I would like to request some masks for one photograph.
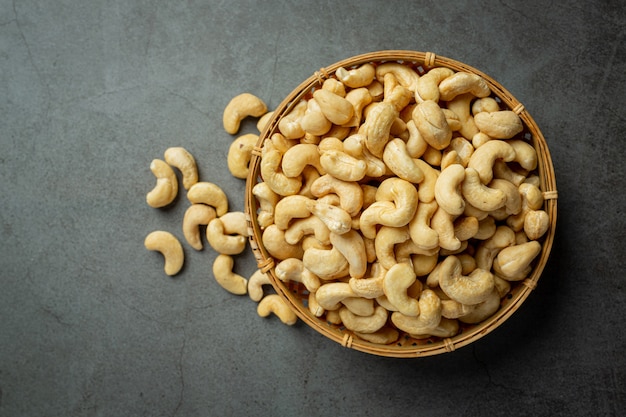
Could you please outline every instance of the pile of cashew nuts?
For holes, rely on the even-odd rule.
[[[502,107],[483,78],[475,74],[442,67],[421,71],[397,61],[340,68],[280,118],[272,134],[261,143],[260,180],[251,188],[258,207],[255,220],[261,232],[260,243],[275,261],[273,272],[276,279],[305,287],[305,304],[311,314],[328,323],[343,327],[362,340],[378,344],[395,343],[402,333],[416,339],[435,337],[448,338],[458,334],[462,324],[478,324],[497,312],[512,283],[527,279],[542,248],[541,240],[550,226],[538,173],[538,156],[518,114]],[[227,196],[215,183],[199,182],[193,157],[181,147],[167,150],[164,161],[154,159],[151,168],[158,181],[146,200],[153,207],[164,207],[174,200],[178,188],[173,167],[180,169],[190,205],[183,222],[184,235],[191,248],[202,250],[199,225],[206,225],[207,241],[218,254],[212,272],[222,287],[234,294],[247,294],[258,303],[257,313],[265,318],[272,313],[291,326],[298,318],[282,298],[269,290],[270,275],[258,269],[247,279],[233,272],[233,255],[242,252],[251,233],[243,213],[229,213]],[[231,99],[223,113],[223,126],[228,134],[236,136],[245,117],[258,118],[257,127],[261,133],[274,114],[259,97],[245,92]],[[228,153],[228,170],[237,178],[248,179],[252,155],[258,145],[258,134],[248,133],[234,138]],[[182,268],[183,250],[177,239],[160,230],[146,237],[146,248],[164,253],[166,274],[174,275]]]

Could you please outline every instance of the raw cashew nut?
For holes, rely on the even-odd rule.
[[[354,332],[358,337],[366,341],[377,344],[381,345],[385,345],[390,344],[398,340],[400,334],[397,330],[391,327],[382,327],[382,328],[372,333]]]
[[[408,224],[414,216],[417,209],[418,201],[418,194],[417,190],[413,184],[400,178],[391,177],[383,181],[379,186],[376,193],[376,201],[383,202],[393,201],[393,209],[384,209],[378,212],[378,223],[388,226],[400,227]]]
[[[490,112],[488,113],[499,111],[500,109],[498,102],[492,97],[485,97],[476,99],[473,103],[471,109],[473,116],[481,112]]]
[[[350,231],[352,227],[352,217],[346,211],[339,207],[325,203],[319,200],[309,200],[306,205],[309,211],[320,219],[332,233],[341,235]]]
[[[224,227],[224,233],[241,235],[248,238],[249,234],[248,224],[245,213],[241,211],[232,211],[224,214],[220,218]]]
[[[523,230],[527,237],[532,240],[537,240],[546,233],[548,229],[550,224],[549,217],[546,211],[542,210],[529,210],[524,218],[524,225]]]
[[[367,147],[367,139],[365,135],[357,133],[346,138],[343,142],[343,150],[348,154],[358,159],[365,161],[367,168],[364,176],[375,178],[385,175],[388,171],[388,169],[384,162],[379,158],[374,156]]]
[[[306,101],[302,100],[295,105],[286,115],[281,118],[278,124],[278,128],[281,134],[288,139],[298,139],[303,137],[306,133],[302,127],[300,122],[306,111],[308,105]]]
[[[350,278],[349,285],[357,297],[361,297],[369,299],[373,299],[384,295],[383,284],[383,280],[387,271],[379,262],[375,262],[370,265],[370,273],[368,277],[360,278]]]
[[[232,98],[225,108],[223,115],[223,126],[226,131],[231,134],[236,134],[239,129],[241,121],[248,116],[256,117],[260,117],[268,111],[266,104],[258,97],[249,93],[243,93]]]
[[[501,277],[509,281],[516,281],[525,279],[530,273],[532,269],[530,265],[533,260],[541,252],[541,244],[534,240],[525,243],[504,248],[497,255],[493,262],[493,270]]]
[[[321,110],[320,106],[314,98],[311,98],[307,103],[307,108],[304,114],[300,120],[300,125],[305,132],[312,135],[319,136],[326,134],[331,128],[332,124],[326,117]]]
[[[430,227],[438,234],[439,242],[439,246],[443,249],[450,251],[456,251],[460,249],[462,244],[460,240],[456,237],[454,229],[454,220],[452,215],[442,208],[438,207],[431,219]]]
[[[311,247],[306,249],[301,257],[304,267],[323,280],[331,280],[348,276],[350,265],[348,261],[340,251],[333,247],[330,249],[322,249]]]
[[[321,111],[329,121],[337,125],[342,125],[350,121],[354,113],[354,108],[352,104],[343,97],[325,89],[318,89],[313,93],[313,97],[319,105]]]
[[[280,260],[292,257],[298,258],[302,258],[304,252],[302,247],[299,245],[292,245],[286,242],[285,237],[285,231],[278,228],[275,224],[271,224],[263,230],[262,239],[263,245],[271,256],[279,260]]]
[[[342,67],[337,69],[335,73],[337,77],[345,86],[356,89],[356,88],[369,86],[375,77],[375,67],[369,62],[358,67],[349,70]]]
[[[395,252],[396,245],[410,240],[410,234],[407,226],[401,227],[382,226],[376,234],[375,243],[375,249],[378,260],[384,269],[389,269],[397,263]]]
[[[376,78],[379,82],[383,82],[386,74],[391,73],[394,75],[399,84],[408,89],[414,91],[419,78],[418,73],[409,67],[397,62],[386,62],[376,66]]]
[[[220,218],[215,218],[208,223],[206,232],[207,240],[211,247],[218,253],[228,255],[233,255],[241,253],[245,248],[247,241],[247,235],[231,234],[233,232],[226,229],[225,225]]]
[[[282,172],[288,177],[295,177],[299,176],[307,165],[313,166],[320,174],[325,174],[324,170],[320,163],[320,156],[317,145],[311,144],[304,144],[300,143],[289,148],[282,157]]]
[[[415,184],[422,182],[424,179],[424,174],[421,169],[419,164],[415,162],[416,160],[409,155],[408,149],[406,144],[402,139],[396,138],[388,142],[384,149],[382,158],[389,169],[400,178]]]
[[[294,245],[301,241],[305,236],[312,235],[322,244],[330,244],[330,231],[321,219],[316,216],[311,216],[301,219],[297,219],[285,230],[285,240],[290,244]]]
[[[249,163],[251,159],[253,147],[255,147],[259,137],[254,134],[245,134],[235,139],[230,145],[227,158],[227,165],[230,172],[234,177],[242,179],[247,178],[249,171]]]
[[[219,254],[214,261],[213,266],[213,274],[215,279],[222,288],[235,295],[243,295],[247,293],[247,279],[233,272],[234,260],[231,256],[224,254]]]
[[[384,292],[387,297],[388,301],[394,305],[401,314],[408,316],[417,316],[420,314],[419,303],[417,299],[411,297],[407,294],[407,290],[415,283],[417,278],[411,264],[407,263],[399,263],[392,266],[385,275],[383,282],[383,286]]]
[[[522,207],[522,200],[518,190],[518,187],[509,181],[503,179],[495,178],[488,184],[491,189],[495,189],[499,190],[503,192],[505,196],[505,213],[508,215],[516,215],[521,211]]]
[[[430,70],[417,80],[416,89],[416,99],[421,102],[426,100],[439,101],[440,94],[439,89],[439,85],[444,79],[453,75],[454,71],[448,68],[442,67],[438,67]]]
[[[493,290],[495,285],[493,276],[490,271],[477,268],[467,276],[462,276],[462,265],[459,259],[455,255],[450,255],[443,260],[439,272],[439,285],[443,292],[452,299],[460,303],[470,305],[477,304],[486,300]]]
[[[478,245],[475,256],[477,267],[486,270],[491,270],[495,258],[500,251],[505,248],[515,244],[515,232],[510,227],[501,225],[503,226],[497,226],[495,231],[492,236]]]
[[[372,154],[378,158],[382,158],[383,153],[385,146],[390,138],[390,130],[399,113],[391,103],[383,102],[372,103],[366,116],[365,122],[362,127],[367,138],[367,147]]]
[[[260,166],[261,175],[263,179],[275,193],[283,196],[296,195],[302,186],[302,181],[301,177],[287,177],[282,171],[281,167],[282,155],[280,151],[273,149],[263,153]]]
[[[513,161],[517,162],[523,168],[528,171],[532,171],[536,169],[538,162],[538,158],[537,153],[534,147],[528,143],[520,139],[515,139],[507,141],[507,143],[512,146],[514,150],[516,155]]]
[[[487,212],[494,211],[505,205],[508,196],[502,190],[488,187],[481,182],[478,172],[473,168],[465,168],[465,178],[461,185],[462,194],[469,204],[478,209]]]
[[[311,186],[311,192],[314,196],[319,198],[332,193],[338,195],[340,200],[340,207],[344,209],[351,216],[356,216],[360,211],[364,202],[364,194],[363,190],[359,184],[355,182],[349,182],[340,180],[328,174],[320,176]]]
[[[427,149],[429,145],[424,139],[419,130],[415,124],[415,121],[411,119],[407,121],[406,125],[409,136],[406,142],[407,151],[412,158],[419,158],[424,154]]]
[[[187,196],[188,200],[193,204],[205,204],[215,208],[217,216],[223,216],[228,210],[228,200],[226,195],[222,189],[214,183],[208,182],[197,182],[188,189]]]
[[[511,162],[515,157],[515,150],[507,142],[500,140],[490,140],[475,150],[469,160],[468,167],[476,170],[483,184],[488,184],[493,177],[493,167],[496,160],[502,160],[505,162]]]
[[[354,113],[350,121],[344,124],[343,126],[350,127],[357,127],[361,125],[361,121],[363,116],[363,111],[366,106],[370,104],[373,100],[372,96],[367,88],[357,88],[350,91],[346,94],[345,99],[353,105],[354,109]]]
[[[469,93],[477,97],[485,97],[489,96],[491,92],[489,87],[485,80],[478,75],[466,72],[460,71],[441,81],[439,85],[440,96],[440,100],[445,101],[450,101],[460,94]]]
[[[460,189],[465,177],[466,170],[459,164],[453,164],[444,169],[439,176],[435,184],[435,198],[440,208],[441,208],[451,215],[456,216],[463,214],[465,207],[465,201]]]
[[[506,224],[515,231],[519,231],[523,229],[526,215],[533,210],[538,210],[543,206],[544,200],[542,192],[538,186],[528,183],[523,183],[517,188],[521,197],[522,203],[521,211],[516,215],[511,216],[506,219]]]
[[[358,159],[342,151],[336,150],[331,150],[323,151],[320,157],[320,164],[325,172],[340,180],[351,182],[352,181],[358,181],[364,178],[367,172],[368,168],[367,164],[365,160]]]
[[[501,298],[497,290],[494,287],[494,289],[487,298],[487,299],[482,302],[477,304],[472,307],[472,311],[465,315],[461,316],[458,320],[464,323],[476,324],[486,319],[494,314],[500,307]]]
[[[365,275],[367,268],[367,261],[364,241],[360,233],[354,230],[350,230],[347,232],[342,234],[330,233],[330,241],[334,248],[336,249],[345,257],[349,264],[349,276],[355,278],[361,278]]]
[[[479,131],[478,127],[477,127],[471,114],[471,102],[475,97],[468,93],[456,96],[452,101],[447,103],[447,108],[455,113],[459,119],[461,126],[458,132],[467,140],[472,140],[473,138]]]
[[[269,294],[260,301],[257,307],[257,314],[262,317],[267,317],[272,313],[278,317],[285,325],[294,325],[297,321],[297,316],[280,296],[276,294]]]
[[[371,316],[375,311],[375,305],[374,300],[358,297],[348,297],[341,302],[349,311],[358,316]]]
[[[441,320],[441,301],[434,291],[426,288],[421,294],[419,300],[419,308],[420,312],[418,316],[407,316],[398,311],[391,313],[391,322],[399,329],[413,335],[417,335],[428,334],[438,326]]]
[[[186,240],[191,247],[197,250],[202,250],[203,246],[200,234],[199,225],[208,225],[210,221],[216,218],[217,216],[215,209],[204,204],[193,204],[189,206],[184,215],[182,224],[183,234]]]
[[[363,334],[370,334],[378,331],[387,323],[388,313],[386,309],[380,306],[376,306],[374,312],[371,316],[359,316],[353,313],[346,307],[340,308],[339,311],[339,315],[344,326],[349,330]]]
[[[144,241],[145,249],[152,251],[158,251],[163,255],[164,261],[164,271],[169,276],[174,276],[181,270],[184,262],[184,254],[182,246],[177,238],[171,233],[164,231],[154,231],[147,235]]]
[[[489,112],[483,112],[475,114],[474,121],[479,130],[484,133],[493,138],[500,139],[509,139],[520,133],[523,129],[523,125],[521,119],[515,112],[508,110],[499,110],[501,111]]]
[[[258,201],[259,205],[257,213],[257,222],[262,230],[274,222],[274,209],[279,200],[279,196],[272,190],[266,182],[259,182],[253,187],[252,192]]]
[[[179,169],[182,174],[182,180],[184,188],[188,190],[192,185],[198,182],[198,174],[197,165],[195,159],[187,150],[182,147],[170,147],[165,151],[164,156],[165,161],[170,165]]]
[[[292,219],[297,218],[305,218],[310,216],[311,212],[308,205],[312,200],[306,196],[298,195],[290,195],[279,200],[274,209],[274,224],[282,230],[287,230]]]
[[[146,202],[151,207],[157,208],[166,206],[173,202],[178,192],[178,183],[176,175],[172,168],[165,162],[159,159],[155,159],[151,162],[150,169],[157,179],[156,185],[146,196]]]
[[[320,306],[326,310],[338,310],[341,306],[341,301],[347,298],[356,296],[355,295],[349,284],[344,282],[331,282],[320,286],[316,293],[316,298]]]
[[[275,268],[275,271],[277,278],[284,282],[298,282],[303,284],[309,292],[316,292],[319,288],[321,284],[319,278],[305,267],[302,260],[295,258],[288,258],[278,263]]]
[[[433,249],[439,247],[439,237],[437,232],[431,228],[430,223],[433,216],[438,209],[437,201],[433,201],[429,203],[419,203],[415,215],[409,223],[409,231],[412,241],[420,248],[427,250]]]
[[[248,278],[247,290],[249,297],[254,301],[258,302],[264,297],[263,285],[271,285],[271,281],[268,274],[263,272],[259,268]]]
[[[418,104],[413,110],[412,117],[416,126],[422,135],[425,141],[432,147],[437,150],[445,149],[449,145],[452,138],[452,131],[448,123],[444,112],[437,102],[429,99]]]

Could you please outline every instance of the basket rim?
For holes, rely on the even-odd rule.
[[[424,52],[405,50],[383,50],[358,55],[341,60],[316,71],[290,92],[275,109],[272,116],[260,133],[258,141],[252,153],[250,164],[250,172],[246,180],[245,210],[249,228],[249,242],[260,269],[268,274],[274,290],[284,299],[301,320],[318,332],[345,347],[380,356],[399,358],[429,356],[450,352],[467,345],[492,332],[508,319],[524,302],[535,288],[548,260],[552,248],[556,227],[558,195],[553,164],[546,140],[533,118],[519,101],[503,86],[485,73],[465,63],[429,52]],[[439,67],[447,67],[457,71],[471,72],[480,76],[486,81],[494,96],[500,99],[504,105],[519,115],[531,135],[530,139],[538,154],[538,175],[540,179],[540,187],[544,195],[544,208],[549,215],[550,226],[543,238],[542,249],[530,276],[510,289],[511,298],[505,301],[498,311],[485,320],[450,338],[445,338],[414,346],[383,345],[371,343],[354,336],[348,331],[344,331],[334,328],[313,315],[290,291],[287,285],[276,277],[273,269],[275,265],[274,259],[263,246],[260,237],[262,233],[256,219],[256,199],[252,193],[252,188],[258,181],[262,147],[265,139],[275,132],[281,117],[289,112],[302,98],[326,79],[333,76],[336,70],[342,67],[352,67],[368,63],[381,63],[394,62],[408,63],[428,69]]]

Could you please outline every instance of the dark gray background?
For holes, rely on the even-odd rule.
[[[625,72],[626,3],[619,1],[321,1],[96,1],[0,0],[0,272],[0,416],[230,416],[465,415],[611,416],[626,408],[624,248]],[[222,130],[221,112],[232,96],[248,90],[272,106],[317,69],[353,55],[384,49],[429,51],[470,64],[498,80],[527,108],[542,130],[552,153],[557,179],[559,218],[553,253],[536,290],[505,324],[474,344],[445,355],[418,359],[380,358],[344,348],[303,325],[288,328],[275,319],[257,318],[254,301],[224,292],[211,277],[212,251],[195,252],[186,246],[186,269],[174,280],[163,275],[160,256],[143,248],[144,235],[155,229],[169,230],[181,238],[180,222],[186,205],[182,199],[169,210],[150,209],[144,198],[155,182],[148,165],[169,146],[184,146],[197,157],[201,179],[217,183],[228,192],[231,210],[243,210],[244,181],[229,176],[225,160],[232,137]],[[247,276],[256,268],[251,254],[238,257],[236,270]],[[241,133],[254,131],[254,123],[247,123]]]

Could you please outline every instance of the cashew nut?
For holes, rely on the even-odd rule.
[[[382,327],[382,328],[372,333],[354,332],[358,337],[366,341],[377,344],[381,345],[385,345],[390,344],[398,340],[399,332],[395,329],[391,327]]]
[[[431,289],[425,289],[421,294],[419,300],[419,316],[407,316],[398,311],[391,313],[391,322],[399,329],[413,335],[429,334],[434,329],[438,326],[441,320],[441,300]]]
[[[475,97],[468,93],[459,95],[451,101],[447,103],[447,108],[455,113],[457,116],[461,125],[460,129],[457,131],[467,140],[472,140],[473,138],[479,131],[478,127],[477,127],[471,114],[471,102]]]
[[[398,112],[392,104],[385,102],[378,102],[372,104],[369,108],[363,127],[367,140],[366,144],[370,152],[378,158],[382,158],[383,153],[385,146],[390,138],[390,131],[393,124],[398,116]]]
[[[500,110],[498,102],[492,97],[482,97],[484,98],[479,98],[475,100],[472,106],[471,110],[473,115],[475,115],[481,112],[495,112]]]
[[[407,151],[412,158],[418,158],[422,156],[428,147],[428,143],[424,139],[419,130],[415,124],[415,121],[411,118],[406,124],[409,136],[406,142]]]
[[[347,298],[356,296],[355,295],[349,284],[344,282],[330,282],[320,286],[316,293],[316,298],[320,306],[326,310],[338,310],[341,306],[341,301]]]
[[[304,114],[300,120],[300,125],[305,132],[312,135],[319,136],[326,134],[331,128],[332,124],[326,117],[315,99],[311,98],[307,103],[307,108]]]
[[[505,197],[505,213],[508,215],[516,215],[521,211],[522,207],[522,200],[518,190],[518,187],[509,181],[504,179],[494,178],[489,184],[489,188],[500,190],[504,193]]]
[[[297,321],[297,316],[280,296],[276,294],[269,294],[260,301],[257,307],[257,314],[262,317],[267,317],[272,313],[278,317],[285,325],[294,325]]]
[[[253,147],[255,147],[259,137],[254,134],[245,134],[235,139],[230,145],[227,158],[227,165],[230,172],[234,177],[242,179],[247,178],[249,171],[249,163],[251,159]]]
[[[288,177],[296,177],[302,174],[304,168],[308,165],[315,167],[320,174],[325,173],[320,163],[320,156],[317,145],[311,144],[297,144],[287,150],[282,157],[282,172]]]
[[[479,244],[476,250],[475,256],[477,267],[486,270],[491,270],[495,258],[499,251],[511,245],[515,244],[515,232],[510,227],[501,225],[497,227],[493,235]]]
[[[496,257],[493,262],[493,270],[501,277],[509,281],[516,281],[525,279],[530,273],[532,269],[530,265],[533,260],[541,252],[541,244],[534,240],[528,242],[503,248]]]
[[[348,87],[356,89],[356,88],[369,86],[375,77],[375,67],[369,62],[358,67],[349,70],[342,67],[336,70],[335,74],[342,83]]]
[[[268,274],[263,272],[259,268],[248,278],[247,290],[249,297],[254,301],[258,302],[263,298],[264,294],[263,285],[271,285],[271,281]]]
[[[259,205],[257,213],[257,220],[261,229],[263,229],[274,222],[274,209],[279,200],[279,196],[272,190],[266,182],[259,182],[253,187],[252,192],[258,201]]]
[[[461,164],[453,164],[444,169],[439,176],[435,184],[435,198],[440,208],[441,208],[451,215],[456,216],[460,215],[464,212],[465,206],[465,201],[461,192],[461,185],[464,180],[466,171]]]
[[[310,216],[308,217],[294,220],[292,224],[285,230],[285,240],[290,244],[294,245],[301,241],[305,235],[314,235],[317,240],[322,244],[326,244],[330,243],[330,231],[320,218],[316,216]]]
[[[182,147],[170,147],[165,151],[164,156],[165,161],[170,165],[179,169],[182,174],[182,180],[184,188],[188,190],[190,187],[198,181],[198,172],[196,162],[193,156],[187,150]]]
[[[319,278],[305,267],[302,260],[297,258],[288,258],[278,263],[275,268],[275,271],[277,278],[284,282],[298,282],[303,284],[309,292],[316,292],[319,288],[321,284]]]
[[[367,88],[357,88],[350,91],[346,94],[345,99],[353,105],[354,109],[354,113],[350,121],[349,121],[342,126],[353,127],[357,127],[361,125],[361,121],[363,116],[363,111],[366,106],[370,104],[373,100],[372,96]]]
[[[437,102],[429,99],[418,104],[413,110],[412,117],[416,126],[422,135],[425,141],[432,147],[437,150],[445,149],[450,143],[452,136],[452,131],[448,123],[444,112]]]
[[[281,118],[278,124],[278,129],[285,138],[290,139],[297,139],[301,138],[306,134],[300,123],[301,119],[306,111],[307,107],[307,102],[303,100],[295,105],[289,112]]]
[[[375,262],[370,265],[370,273],[368,277],[360,278],[350,278],[349,284],[356,296],[371,299],[373,299],[384,295],[383,284],[383,280],[387,271],[379,262]]]
[[[516,155],[513,161],[518,163],[521,167],[528,171],[532,171],[536,169],[538,162],[538,158],[537,153],[533,146],[526,142],[520,139],[515,139],[507,141],[507,143],[512,146],[514,150]]]
[[[415,283],[417,278],[411,264],[407,263],[399,263],[392,266],[385,275],[383,282],[383,289],[388,301],[394,305],[399,312],[407,316],[417,316],[420,314],[419,303],[417,299],[411,297],[407,294],[407,290]]]
[[[329,121],[337,125],[342,125],[350,121],[354,113],[354,108],[351,102],[347,100],[343,97],[328,90],[324,89],[318,89],[313,93],[313,97],[319,105],[321,111]]]
[[[213,276],[220,286],[229,292],[238,295],[243,295],[247,293],[247,279],[238,274],[233,272],[234,260],[230,255],[220,254],[215,259],[213,265]]]
[[[398,83],[397,79],[393,73],[386,73],[383,79],[384,97],[383,101],[387,102],[392,104],[398,112],[399,112],[407,106],[413,97],[412,91]]]
[[[508,162],[512,161],[515,157],[515,150],[507,142],[500,140],[491,140],[486,143],[475,150],[469,160],[468,167],[476,170],[483,184],[488,184],[493,177],[493,170],[494,162],[499,159]]]
[[[352,227],[352,217],[346,211],[339,207],[325,203],[319,200],[309,200],[306,205],[309,211],[320,219],[332,233],[339,234],[343,234],[349,232]]]
[[[226,229],[226,225],[222,222],[221,218],[215,218],[208,223],[206,233],[207,240],[211,247],[218,253],[228,255],[233,255],[241,253],[245,248],[247,241],[247,235],[230,234],[234,232]]]
[[[306,249],[301,257],[304,267],[323,280],[330,280],[344,277],[348,275],[350,265],[348,261],[340,251],[333,247],[330,249],[322,249],[311,247]]]
[[[205,204],[215,208],[218,217],[224,215],[228,210],[228,200],[226,195],[222,189],[214,183],[208,182],[197,182],[188,189],[187,196],[188,200],[193,204]]]
[[[408,89],[414,91],[419,78],[418,73],[409,67],[397,62],[386,62],[376,66],[376,78],[379,82],[383,82],[385,75],[389,73],[393,74],[399,84]]]
[[[462,183],[461,188],[463,197],[467,200],[467,202],[477,209],[488,212],[496,210],[505,205],[508,196],[502,190],[495,188],[491,188],[483,184],[480,179],[478,172],[473,168],[469,167],[465,169],[465,178]]]
[[[472,306],[472,311],[467,314],[462,316],[457,319],[464,323],[476,324],[482,321],[491,316],[500,308],[501,298],[497,290],[498,289],[494,289],[484,301],[476,305]]]
[[[147,235],[144,241],[144,245],[147,250],[160,252],[164,259],[164,271],[169,276],[174,276],[181,270],[184,262],[184,252],[179,240],[171,233],[164,231],[154,231]]]
[[[274,209],[274,224],[282,230],[287,230],[292,219],[297,218],[305,218],[310,216],[311,212],[308,205],[312,200],[306,196],[298,195],[290,195],[279,200]]]
[[[529,210],[524,218],[524,225],[523,230],[527,237],[532,240],[537,240],[546,233],[549,228],[550,223],[548,215],[546,211],[542,210]]]
[[[284,196],[294,195],[302,188],[302,181],[301,177],[287,177],[282,171],[281,166],[282,156],[281,152],[275,149],[274,149],[263,152],[260,167],[261,175],[263,179],[275,193]]]
[[[439,272],[439,285],[443,292],[452,299],[460,303],[470,305],[477,304],[487,299],[495,287],[493,275],[487,270],[477,268],[467,276],[462,276],[462,265],[459,259],[455,255],[450,255],[443,260]]]
[[[334,248],[336,249],[345,257],[349,264],[349,276],[355,278],[361,278],[365,275],[367,268],[367,261],[364,241],[360,233],[354,230],[349,230],[348,232],[340,234],[330,232],[330,241]]]
[[[398,138],[389,141],[384,148],[382,159],[390,170],[399,177],[405,180],[416,184],[422,182],[424,179],[424,174],[416,160],[409,155],[408,149],[406,143],[402,140]]]
[[[331,193],[338,194],[340,201],[340,207],[344,209],[351,216],[356,216],[360,211],[364,202],[364,194],[363,189],[357,182],[349,182],[340,180],[330,175],[323,175],[314,182],[311,187],[311,193],[315,196],[319,198]]]
[[[157,208],[166,206],[173,202],[178,192],[178,183],[176,175],[172,168],[165,162],[155,158],[150,165],[150,169],[156,178],[157,179],[155,187],[146,195],[146,202],[150,207]]]
[[[486,97],[490,95],[491,91],[488,85],[484,79],[478,75],[466,72],[459,71],[441,81],[439,85],[440,96],[440,100],[445,101],[450,101],[460,94],[469,93],[477,97]]]
[[[275,224],[271,224],[262,232],[262,244],[271,256],[279,260],[286,259],[291,257],[302,258],[304,252],[302,247],[299,245],[292,245],[286,242],[285,237],[285,231],[280,229]]]
[[[508,110],[499,110],[501,111],[489,112],[481,112],[474,115],[474,121],[479,130],[484,133],[493,138],[502,139],[509,139],[520,133],[523,129],[523,125],[521,119],[515,112]]]
[[[241,121],[248,116],[256,117],[260,117],[268,111],[266,104],[258,97],[249,93],[243,93],[232,98],[225,108],[223,115],[223,126],[226,131],[231,134],[236,134],[239,129]]]
[[[438,67],[430,70],[418,79],[416,85],[416,99],[421,102],[422,101],[431,100],[436,102],[439,101],[440,94],[439,89],[439,85],[444,79],[453,75],[454,71],[448,68],[442,67]]]
[[[364,178],[367,172],[368,168],[366,161],[354,157],[342,151],[334,150],[335,149],[323,151],[320,157],[320,163],[324,170],[326,172],[336,178],[345,181],[358,181]]]
[[[349,330],[363,334],[373,333],[381,329],[387,321],[388,315],[388,311],[384,308],[380,306],[376,306],[372,315],[368,316],[360,316],[353,313],[346,307],[340,308],[339,311],[339,315],[344,326]]]
[[[269,111],[263,115],[259,118],[257,122],[256,127],[259,133],[263,132],[263,131],[267,126],[270,120],[274,114],[274,111]]]
[[[419,203],[415,215],[409,223],[409,232],[412,240],[418,247],[427,250],[439,247],[439,238],[438,234],[430,225],[432,217],[439,208],[435,200],[429,203]]]
[[[373,299],[369,299],[358,297],[349,297],[342,300],[341,303],[352,313],[358,316],[370,316],[375,313],[375,304]]]
[[[519,231],[523,229],[526,215],[533,210],[538,210],[543,206],[544,200],[543,195],[538,186],[528,183],[522,183],[518,188],[518,190],[522,200],[522,207],[520,212],[516,215],[511,216],[506,219],[506,224],[515,231]]]
[[[217,216],[215,209],[204,204],[191,204],[184,214],[182,226],[183,234],[186,240],[191,247],[197,250],[202,250],[203,246],[200,234],[199,225],[208,225],[210,221],[216,218]]]

